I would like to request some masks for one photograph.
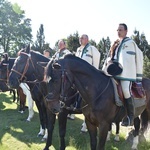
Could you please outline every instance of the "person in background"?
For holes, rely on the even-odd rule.
[[[120,63],[123,69],[122,73],[118,75],[117,75],[113,77],[117,79],[120,81],[123,93],[125,100],[125,104],[127,112],[127,118],[124,119],[121,125],[124,126],[132,126],[134,122],[134,102],[130,92],[131,86],[133,81],[140,81],[142,80],[143,68],[143,54],[141,50],[139,49],[134,41],[128,37],[127,36],[128,29],[126,24],[122,23],[120,23],[117,30],[118,35],[119,39],[117,39],[111,47],[110,50],[111,55],[111,59]]]
[[[84,34],[79,38],[79,42],[81,46],[78,48],[77,49],[76,56],[81,58],[82,59],[86,61],[90,64],[92,65],[97,69],[99,69],[100,57],[101,55],[97,48],[93,46],[89,43],[89,39],[88,35]],[[85,119],[82,125],[81,131],[83,132],[87,132],[87,128],[86,126]]]
[[[48,58],[50,58],[50,50],[47,49],[43,51],[43,55]]]
[[[64,56],[71,53],[66,47],[66,42],[62,39],[58,41],[58,48],[59,48],[55,55],[55,56],[57,59],[64,58]]]

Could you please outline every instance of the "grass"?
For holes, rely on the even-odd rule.
[[[0,150],[11,150],[9,149],[18,150],[40,150],[44,148],[45,144],[45,142],[41,142],[41,137],[37,137],[37,135],[39,131],[39,119],[38,112],[36,108],[36,106],[34,106],[35,114],[31,122],[26,122],[27,117],[28,115],[28,111],[26,110],[24,114],[20,114],[18,111],[18,104],[12,102],[12,96],[11,94],[10,96],[8,92],[4,93],[0,93]],[[76,115],[76,117],[74,121],[70,120],[68,120],[67,127],[66,139],[66,143],[67,147],[66,150],[90,150],[89,136],[87,132],[84,134],[80,133],[81,125],[83,121],[83,116],[81,115]],[[113,137],[114,139],[114,126],[113,128],[113,134],[111,137],[111,141],[107,142],[106,146],[106,150],[129,150],[131,146],[129,142],[125,140],[126,133],[129,129],[121,127],[120,141],[121,140],[120,142],[114,142]],[[53,146],[50,147],[51,150],[59,150],[59,140],[58,125],[57,120],[55,126],[55,127],[53,135]],[[140,144],[139,143],[138,149],[141,150],[150,150],[150,142],[144,142]]]

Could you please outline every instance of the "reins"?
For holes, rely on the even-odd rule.
[[[79,91],[78,91],[73,95],[68,98],[69,97],[65,96],[64,91],[65,86],[66,78],[67,77],[69,81],[72,86],[71,88],[75,89],[75,87],[73,83],[72,85],[71,79],[67,71],[65,70],[67,69],[62,69],[61,84],[61,88],[60,101],[63,105],[62,104],[62,108],[64,108],[68,110],[77,111],[81,110],[88,106],[88,104],[87,104],[84,106],[80,108],[77,108],[72,106],[68,107],[70,106],[66,106],[65,102],[69,101],[70,100],[76,96],[78,93],[79,95]]]

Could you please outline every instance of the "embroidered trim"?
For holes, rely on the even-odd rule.
[[[135,55],[136,53],[132,51],[127,51],[126,53],[131,55]]]
[[[89,54],[86,54],[86,56],[93,58],[93,56]]]

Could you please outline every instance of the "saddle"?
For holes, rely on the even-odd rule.
[[[130,91],[133,98],[136,99],[144,98],[146,96],[145,91],[142,85],[142,82],[132,82],[132,84],[131,91]],[[117,84],[116,82],[117,86],[118,94],[121,100],[124,101],[124,98],[122,88],[120,82],[121,81],[116,80]]]

